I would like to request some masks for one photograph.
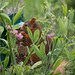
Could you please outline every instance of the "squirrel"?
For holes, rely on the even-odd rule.
[[[40,25],[37,23],[36,24],[36,19],[34,18],[32,18],[31,21],[26,21],[22,27],[21,28],[22,31],[20,32],[26,40],[29,45],[32,45],[32,43],[27,31],[27,27],[29,27],[32,33],[32,36],[34,34],[35,30],[39,29],[38,30],[40,31],[40,35],[39,38],[40,38],[42,34],[42,30]],[[51,47],[50,47],[52,51],[53,43],[51,37],[50,37],[46,35],[45,38],[46,36],[45,40],[47,41],[47,44],[45,44],[45,50],[46,56],[48,54],[49,50],[49,44]],[[53,72],[55,73],[60,72],[63,74],[61,75],[64,75],[65,71],[64,66],[66,64],[66,60],[64,59],[57,69]],[[33,54],[30,56],[31,64],[32,65],[37,62],[41,60],[36,54],[35,52],[34,54]],[[44,42],[44,39],[42,39],[39,44],[42,42]],[[50,45],[50,44],[51,44],[52,45]],[[69,65],[69,64],[68,63],[68,65]]]
[[[21,28],[21,33],[28,43],[31,45],[32,43],[27,31],[27,27],[29,27],[32,33],[32,36],[34,34],[35,30],[39,29],[38,30],[40,31],[40,35],[39,38],[40,38],[42,34],[42,30],[40,25],[37,23],[36,24],[36,19],[34,18],[32,18],[31,21],[26,21],[22,27]],[[49,47],[48,42],[49,41],[49,44],[51,44],[51,51],[52,49],[53,44],[51,38],[46,35],[46,39],[47,43],[45,46],[45,50],[46,54],[47,55],[49,51]],[[30,56],[31,64],[33,64],[41,60],[36,54],[35,52],[34,54],[33,54]],[[43,40],[43,38],[40,42],[40,43],[45,41]],[[48,39],[48,40],[47,40],[47,39]]]

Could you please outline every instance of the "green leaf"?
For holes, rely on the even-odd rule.
[[[26,58],[23,64],[23,65],[27,65],[26,64],[28,61],[30,57],[33,52],[33,48],[31,48],[31,51]]]
[[[28,46],[27,45],[28,55],[30,52],[30,50]]]
[[[54,75],[61,75],[61,72],[53,74]]]
[[[16,66],[14,65],[13,73],[14,75],[16,71],[18,66]]]
[[[25,71],[26,72],[30,71],[28,70],[32,68],[28,65],[27,64]]]
[[[69,59],[70,59],[68,50],[69,49],[65,48],[65,52],[68,58]]]
[[[0,13],[0,16],[3,18],[11,25],[11,21],[8,15],[4,13]]]
[[[59,34],[64,35],[62,34],[67,35],[67,24],[68,22],[67,17],[62,18],[64,17],[60,18],[61,17],[58,18],[59,22],[59,28],[60,26],[59,30]]]
[[[36,30],[34,33],[34,43],[36,43],[36,42],[39,38],[40,33],[39,30]]]
[[[17,13],[14,18],[13,21],[13,25],[15,23],[22,14],[24,7],[24,5]]]
[[[42,62],[43,61],[39,61],[35,63],[31,68],[34,69],[40,66],[41,66]]]
[[[5,2],[3,6],[2,5],[1,10],[2,10],[10,3],[6,2]]]
[[[75,64],[73,64],[71,65],[64,67],[67,69],[75,67]]]
[[[64,15],[66,16],[67,14],[67,4],[64,6],[62,5]]]
[[[14,48],[14,53],[15,51],[18,56],[19,56],[19,54],[17,48]]]
[[[43,41],[40,46],[40,52],[42,56],[43,60],[46,56],[45,49],[45,44],[44,46]]]
[[[27,30],[30,38],[33,44],[33,38],[32,33],[30,29],[30,28],[27,27]]]
[[[71,50],[70,55],[75,56],[75,49],[73,50]]]
[[[0,28],[0,38],[1,36],[1,35],[4,30],[4,29],[1,25]]]
[[[54,70],[60,65],[63,59],[64,58],[60,58],[56,61],[55,65]]]
[[[72,13],[73,15],[74,11],[75,10],[70,10],[70,11],[67,16],[68,19]]]
[[[0,40],[4,41],[6,44],[7,46],[8,44],[7,40],[0,38]]]
[[[35,52],[40,59],[42,59],[42,57],[40,51],[36,45],[33,45],[33,48]]]
[[[42,0],[40,0],[43,5],[44,3],[44,1]]]
[[[14,25],[13,27],[14,29],[18,29],[22,26],[20,25],[16,24],[18,25]]]
[[[18,64],[16,62],[16,58],[14,53],[12,49],[12,61],[14,65]]]
[[[0,47],[0,53],[6,54],[11,51],[7,50],[9,49],[5,47]]]
[[[75,45],[75,43],[69,43],[71,44],[66,44],[66,47],[68,47],[72,45]]]
[[[4,61],[4,68],[6,68],[8,64],[9,60],[9,56],[6,56],[6,57]]]

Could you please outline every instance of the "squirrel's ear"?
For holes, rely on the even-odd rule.
[[[36,18],[32,18],[31,22],[34,23],[36,22]]]

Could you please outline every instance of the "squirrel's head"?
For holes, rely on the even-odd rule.
[[[28,26],[31,30],[35,25],[36,21],[36,18],[32,18],[31,21],[26,21],[22,27],[22,28],[20,29],[25,31],[27,28]]]
[[[41,26],[37,23],[36,22],[36,18],[32,18],[31,21],[26,21],[22,27],[21,26],[21,31],[25,32],[23,33],[29,33],[27,31],[27,27],[29,27],[32,32],[32,35],[35,31],[36,30],[38,29],[40,32],[40,37],[42,32]]]

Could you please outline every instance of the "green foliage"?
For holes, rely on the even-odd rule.
[[[9,61],[8,60],[9,60],[9,55],[11,56],[11,60],[12,60],[13,65],[16,65],[16,59],[15,59],[15,55],[14,55],[13,48],[15,50],[15,52],[17,52],[18,53],[15,47],[16,44],[16,37],[14,37],[12,38],[12,34],[10,34],[10,31],[12,28],[11,29],[8,29],[8,27],[7,27],[8,25],[6,26],[6,21],[7,21],[7,24],[9,24],[11,26],[11,21],[8,15],[3,12],[4,9],[8,5],[8,3],[5,3],[5,5],[4,6],[2,6],[1,10],[0,10],[0,18],[6,30],[7,30],[6,36],[7,35],[7,41],[3,39],[0,39],[1,40],[6,42],[6,47],[5,48],[3,48],[2,47],[0,48],[1,49],[0,52],[8,55],[8,57],[7,56],[4,63],[4,67],[6,68]],[[15,16],[13,20],[13,25],[21,15],[24,7],[21,8]],[[3,32],[3,28],[0,33],[2,33]],[[12,31],[16,29],[14,27]],[[10,50],[10,52],[7,51]],[[8,47],[8,49],[6,47]],[[8,54],[10,54],[8,55]],[[1,26],[0,26],[1,27]],[[7,28],[6,27],[7,27]],[[1,35],[1,34],[0,34]],[[9,43],[8,42],[9,42]],[[8,44],[7,43],[8,43]],[[8,53],[7,52],[8,52]],[[7,61],[7,62],[6,62]]]
[[[41,66],[42,62],[40,61],[37,62],[30,68],[34,69],[40,66]]]
[[[56,61],[55,65],[54,70],[60,65],[63,59],[64,58],[60,58]]]
[[[42,5],[40,1],[36,0],[31,0],[33,1],[29,0],[23,0],[23,5],[25,6],[24,13],[24,17],[27,19],[33,18],[33,16],[38,18],[40,16],[44,15],[43,5]]]
[[[36,30],[34,33],[34,43],[36,43],[39,38],[40,33],[39,30]]]
[[[15,30],[20,28],[21,26],[22,25],[17,25],[19,24],[15,25],[14,24],[13,29],[15,29]]]
[[[18,75],[22,75],[24,70],[24,68],[20,65],[15,66],[14,64],[14,66],[13,75],[15,74]]]
[[[14,18],[13,21],[13,25],[15,23],[22,14],[24,7],[24,5],[17,13]]]
[[[4,61],[4,68],[6,68],[8,64],[9,60],[9,56],[6,56],[6,57]]]
[[[33,44],[33,38],[31,30],[27,27],[27,30],[30,38]]]
[[[4,39],[0,38],[1,41],[5,42],[6,45],[8,45],[8,41]]]
[[[20,2],[19,0],[15,0],[15,1],[14,0],[0,0],[1,4],[5,6],[7,3],[6,2],[8,2],[8,4],[7,7],[9,8],[9,7],[17,7],[19,2]],[[4,5],[4,4],[6,4]]]
[[[9,24],[11,24],[11,20],[10,20],[9,16],[4,13],[0,13],[0,16],[6,20]]]
[[[6,2],[5,1],[4,6],[2,6],[0,10],[4,10],[2,9],[7,8],[5,7],[9,5],[8,4],[10,3]]]
[[[23,61],[21,65],[19,64],[16,65],[15,62],[15,56],[13,50],[16,52],[17,52],[17,49],[15,48],[16,44],[16,39],[15,37],[11,38],[13,37],[11,36],[15,36],[9,33],[10,32],[7,28],[7,34],[5,34],[9,37],[7,37],[7,41],[1,38],[0,39],[0,40],[5,42],[6,46],[4,47],[0,47],[0,53],[6,54],[6,57],[4,61],[4,68],[7,68],[4,71],[2,67],[2,74],[9,75],[15,75],[13,74],[19,75],[61,75],[61,73],[56,73],[54,74],[54,72],[62,62],[62,61],[64,57],[67,61],[64,67],[65,67],[66,75],[74,75],[75,73],[75,31],[74,16],[75,11],[73,9],[69,9],[68,11],[68,6],[65,2],[65,0],[22,0],[22,5],[24,5],[18,12],[15,16],[13,20],[13,25],[21,15],[24,9],[24,11],[23,16],[24,14],[25,19],[30,19],[34,17],[38,18],[37,19],[37,22],[39,22],[41,26],[42,30],[42,36],[45,40],[45,35],[53,33],[55,33],[53,39],[53,45],[52,52],[50,49],[49,52],[46,56],[45,49],[45,45],[43,41],[40,45],[39,43],[41,39],[42,38],[39,38],[40,33],[39,30],[36,30],[33,35],[31,31],[27,26],[27,30],[30,38],[32,42],[32,44],[31,48],[28,48],[28,55],[24,62]],[[8,22],[12,28],[13,32],[16,29],[20,28],[20,25],[12,26],[11,26],[11,21],[9,17],[4,13],[4,9],[6,6],[10,7],[14,6],[13,7],[13,8],[18,6],[19,0],[5,0],[1,1],[3,2],[0,6],[1,7],[0,12],[0,19],[6,28]],[[37,55],[37,56],[42,60],[36,63],[32,66],[30,66],[26,65],[32,53],[36,53]],[[9,54],[11,57],[11,59],[14,66],[13,67],[11,66],[8,68],[5,67],[7,66],[9,59]],[[4,29],[1,25],[0,28],[0,35],[1,35]],[[68,1],[74,2],[70,0],[66,0],[66,2],[70,2]],[[2,1],[8,1],[8,4],[7,2],[5,3]],[[48,67],[50,63],[51,65],[52,66]],[[66,65],[69,64],[68,66]],[[9,6],[8,5],[9,3]],[[67,70],[68,69],[70,70]]]
[[[4,30],[4,29],[1,25],[0,28],[0,38],[1,36],[1,35]]]
[[[40,46],[40,51],[43,61],[46,57],[45,48],[45,44],[44,46],[43,41]]]
[[[66,16],[67,14],[67,4],[64,6],[62,5],[64,15]]]
[[[33,52],[33,48],[32,46],[31,51],[28,55],[23,64],[23,65],[27,65],[26,64],[28,61],[30,57]]]
[[[67,31],[68,23],[68,19],[65,17],[59,18],[61,17],[58,18],[59,24],[59,28],[60,26],[59,31],[60,31],[59,34],[66,35],[67,35]]]
[[[36,45],[33,45],[34,50],[38,57],[42,59],[40,51]]]

